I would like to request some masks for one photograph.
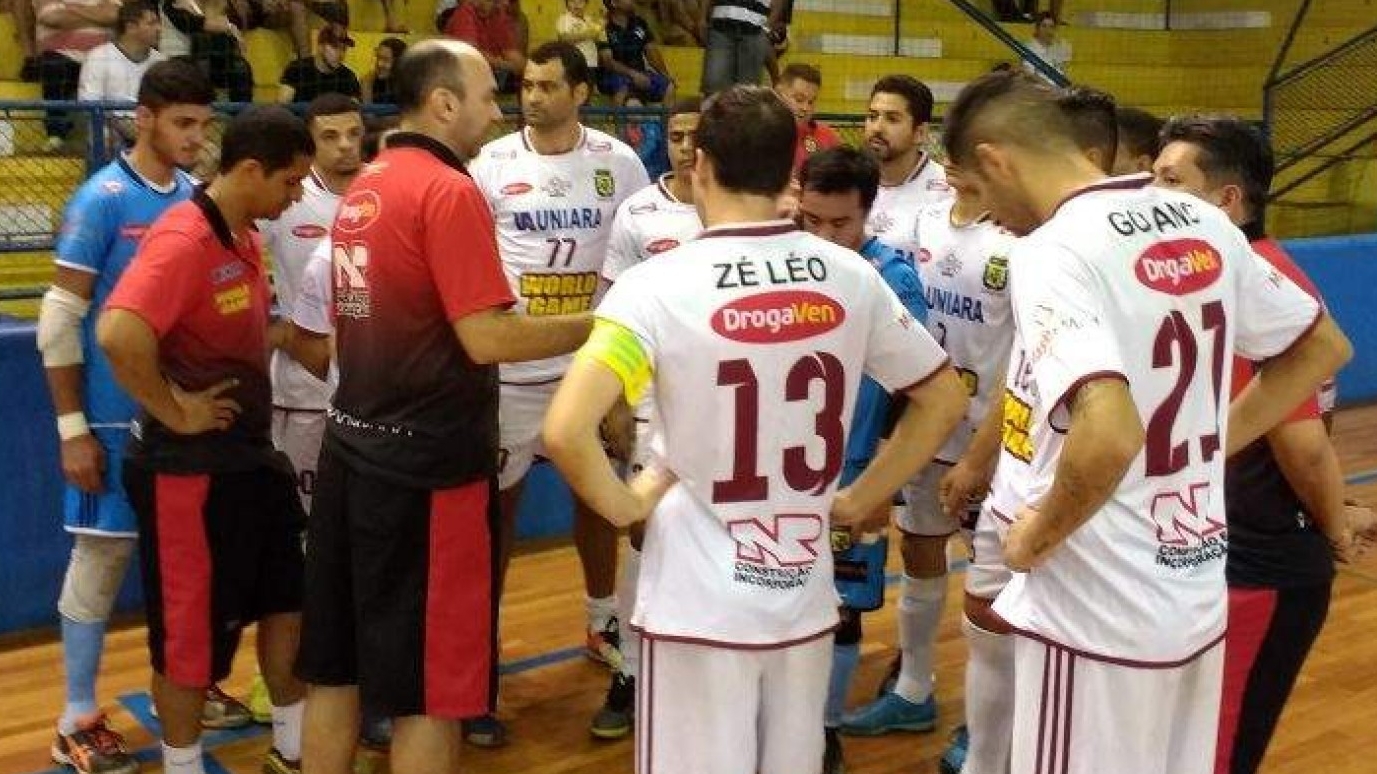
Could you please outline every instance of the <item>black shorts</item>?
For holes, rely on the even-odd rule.
[[[354,470],[326,445],[321,455],[307,541],[306,600],[296,674],[310,684],[333,686],[358,685],[364,706],[386,716],[424,715],[457,720],[489,712],[495,681],[494,527],[497,519],[496,481],[485,479],[449,489],[431,490],[406,486]]]
[[[243,627],[268,615],[300,612],[303,586],[303,559],[300,541],[304,518],[289,463],[262,466],[248,471],[199,474],[170,474],[146,468],[135,459],[126,458],[123,473],[125,490],[138,519],[141,543],[141,565],[152,667],[177,686],[205,687],[228,676]]]

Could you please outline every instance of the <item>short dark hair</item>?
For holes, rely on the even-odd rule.
[[[400,113],[407,114],[418,110],[433,91],[442,88],[452,91],[460,98],[464,99],[464,82],[461,58],[457,53],[440,41],[428,41],[408,48],[393,68],[392,83],[395,102]]]
[[[946,112],[943,139],[948,159],[959,168],[969,166],[974,149],[978,144],[994,140],[1034,147],[1065,145],[1067,149],[1078,148],[1070,119],[1061,105],[1061,90],[1020,70],[986,73],[967,84]]]
[[[702,113],[704,99],[699,95],[690,95],[677,99],[666,113],[666,118],[676,115],[694,113]]]
[[[308,128],[317,118],[348,113],[362,113],[359,101],[352,97],[336,92],[327,92],[316,97],[308,104],[304,116]]]
[[[873,155],[848,146],[841,146],[820,151],[809,156],[799,170],[799,182],[802,191],[814,191],[824,194],[836,194],[857,191],[863,208],[868,213],[877,195],[880,181],[880,169]]]
[[[407,49],[407,45],[405,41],[400,38],[394,37],[388,37],[379,41],[378,47],[389,49],[393,55],[395,65],[395,60],[400,59]]]
[[[566,82],[573,88],[581,84],[592,87],[592,75],[586,59],[581,51],[574,44],[563,41],[549,41],[538,46],[528,57],[528,62],[543,65],[558,59],[562,64]]]
[[[300,157],[313,157],[314,143],[304,121],[282,105],[253,105],[231,119],[222,139],[220,170],[226,173],[239,163],[248,160],[259,161],[267,174],[289,167]]]
[[[1083,86],[1073,86],[1065,89],[1060,102],[1062,108],[1069,118],[1075,142],[1084,151],[1098,150],[1106,173],[1112,169],[1117,149],[1118,133],[1116,118],[1116,104],[1114,98],[1106,92]]]
[[[929,87],[919,80],[909,75],[896,74],[882,77],[876,82],[871,91],[871,97],[878,93],[897,94],[905,100],[915,125],[928,123],[932,118],[935,99]]]
[[[795,62],[786,66],[780,74],[779,83],[784,84],[797,80],[802,80],[815,86],[822,87],[822,74],[818,67],[807,63]]]
[[[129,27],[139,22],[147,12],[159,16],[159,8],[150,0],[132,0],[121,5],[117,12],[115,27],[115,36],[117,37],[127,31]]]
[[[792,112],[773,90],[757,86],[735,85],[706,99],[703,105],[702,118],[697,134],[697,147],[711,160],[717,181],[728,191],[774,197],[782,192],[790,179],[797,136],[796,120]]]
[[[1146,155],[1154,159],[1160,152],[1161,145],[1159,137],[1164,123],[1162,119],[1141,108],[1120,106],[1116,111],[1116,117],[1119,139],[1128,152],[1134,157]]]
[[[1213,186],[1235,182],[1242,188],[1251,219],[1255,222],[1263,217],[1275,169],[1273,152],[1265,137],[1255,126],[1235,116],[1219,115],[1192,115],[1173,117],[1167,121],[1161,132],[1161,146],[1178,141],[1190,143],[1198,149],[1197,164]]]
[[[171,105],[209,105],[215,101],[214,87],[199,66],[189,59],[173,58],[154,63],[145,72],[140,81],[137,97],[138,105],[156,111]]]

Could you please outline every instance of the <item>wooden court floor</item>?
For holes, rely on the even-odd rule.
[[[599,742],[588,736],[587,724],[602,701],[608,678],[605,670],[581,657],[582,593],[576,557],[568,545],[529,546],[514,560],[503,620],[504,665],[500,714],[513,732],[510,745],[497,751],[467,749],[463,771],[487,774],[622,774],[632,772],[631,741]],[[1337,581],[1328,623],[1305,668],[1263,769],[1268,774],[1371,774],[1377,770],[1373,747],[1377,739],[1377,571],[1343,569]],[[0,774],[27,774],[54,771],[46,753],[63,696],[59,647],[50,634],[0,641]],[[962,718],[962,671],[965,649],[959,626],[960,574],[954,574],[936,654],[939,727],[935,733],[846,740],[848,770],[854,774],[912,774],[934,772],[949,731]],[[147,711],[148,670],[142,626],[130,625],[111,632],[99,687],[115,724],[141,752],[145,772],[161,772]],[[1336,436],[1351,495],[1377,504],[1377,406],[1347,410],[1337,417]],[[870,696],[890,658],[895,637],[892,597],[889,606],[867,618],[867,639],[852,697],[853,705]],[[257,772],[269,741],[263,730],[207,738],[210,774]],[[249,650],[244,648],[226,688],[243,696],[254,671]]]

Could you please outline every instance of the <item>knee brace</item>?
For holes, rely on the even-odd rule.
[[[79,623],[98,623],[108,619],[134,550],[136,539],[130,538],[77,534],[58,603],[59,614],[70,620]]]

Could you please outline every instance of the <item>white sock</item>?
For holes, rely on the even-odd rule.
[[[895,687],[895,693],[912,703],[922,703],[932,695],[933,648],[947,592],[947,580],[945,576],[934,578],[913,578],[905,574],[902,579],[898,608],[899,639],[901,654],[901,669]]]
[[[615,594],[611,596],[600,598],[586,597],[586,611],[589,630],[600,631],[605,630],[613,618],[617,615],[618,609],[617,598]]]
[[[1010,768],[1014,706],[1014,641],[1012,635],[997,634],[976,626],[968,619],[963,618],[963,629],[967,637],[969,653],[966,669],[966,720],[970,738],[963,774],[1007,774]]]
[[[273,746],[283,758],[289,761],[299,761],[301,757],[301,747],[304,705],[304,700],[299,700],[292,704],[284,706],[272,706]]]
[[[631,677],[638,677],[641,635],[629,625],[634,605],[641,561],[641,552],[633,547],[624,553],[617,594],[617,598],[620,602],[618,615],[619,623],[620,651],[623,659],[622,672]]]
[[[165,774],[205,774],[202,758],[202,745],[199,740],[188,747],[172,747],[163,742],[161,746]]]

